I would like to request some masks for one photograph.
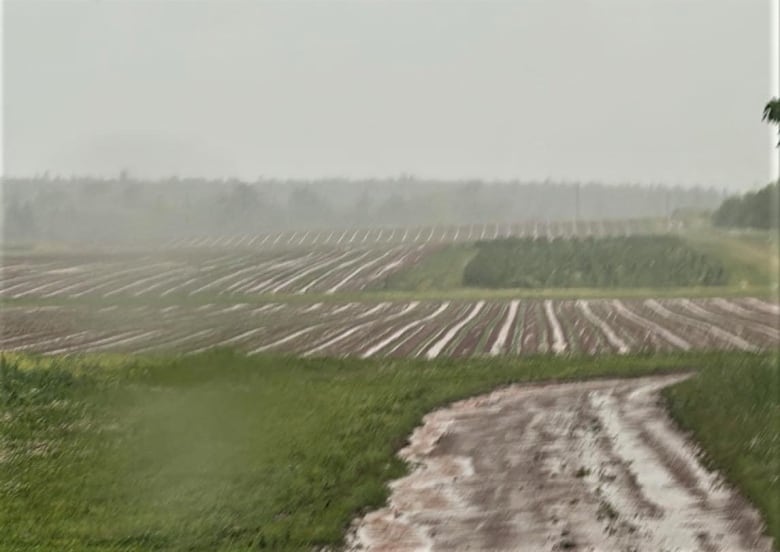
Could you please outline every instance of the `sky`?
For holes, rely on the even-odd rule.
[[[770,93],[770,0],[485,0],[457,1],[290,0],[273,2],[232,0],[6,0],[3,20],[4,170],[6,175],[59,174],[117,175],[122,168],[139,177],[184,176],[255,178],[382,177],[409,174],[424,177],[660,183],[715,186],[732,190],[750,189],[769,181],[772,152],[768,127],[760,117]]]

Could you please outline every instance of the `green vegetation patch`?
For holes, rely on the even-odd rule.
[[[742,353],[588,358],[477,359],[458,361],[306,359],[287,357],[246,357],[222,350],[183,358],[99,356],[58,359],[18,356],[4,362],[0,371],[0,528],[0,550],[300,550],[339,545],[350,522],[357,513],[383,504],[387,496],[386,482],[402,475],[407,468],[395,455],[424,414],[438,406],[512,382],[602,376],[630,376],[711,366],[724,372],[745,365],[745,373],[763,358]],[[728,404],[727,392],[707,386],[716,405]],[[682,403],[682,412],[711,407],[703,396],[702,401]]]
[[[718,258],[697,251],[677,236],[630,236],[601,238],[537,240],[526,238],[511,238],[477,243],[478,252],[465,267],[463,278],[465,285],[492,288],[638,287],[711,286],[728,283],[728,274],[723,264]]]
[[[729,275],[729,283],[740,288],[747,288],[753,286],[760,286],[777,288],[777,277],[780,266],[777,238],[771,231],[746,231],[736,232],[710,228],[705,231],[695,231],[684,234],[686,241],[703,254],[721,259]]]
[[[780,542],[780,369],[776,357],[758,357],[751,361],[735,363],[717,363],[706,367],[694,377],[664,391],[671,413],[681,426],[692,431],[695,439],[702,446],[705,462],[725,475],[728,480],[737,485],[762,512],[770,535],[774,538],[776,550]]]
[[[391,274],[384,282],[384,289],[404,291],[420,291],[450,289],[462,286],[462,277],[464,269],[478,251],[473,244],[467,245],[449,245],[423,257],[421,261],[415,264],[408,269]]]

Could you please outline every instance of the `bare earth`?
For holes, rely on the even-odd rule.
[[[762,535],[762,523],[755,509],[698,463],[693,446],[674,427],[659,403],[658,390],[687,376],[666,376],[646,378],[508,387],[487,395],[462,401],[427,415],[400,455],[415,466],[411,474],[393,483],[389,506],[356,521],[348,546],[353,550],[517,550],[714,551],[771,550],[771,540]]]

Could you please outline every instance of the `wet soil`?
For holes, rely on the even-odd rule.
[[[715,551],[771,551],[771,540],[763,536],[760,515],[741,496],[698,463],[695,447],[678,431],[663,409],[657,392],[687,375],[509,387],[486,395],[462,401],[427,415],[422,426],[415,430],[401,456],[414,466],[409,475],[391,484],[392,492],[388,506],[356,520],[348,542],[351,550],[393,551],[410,550],[518,550]]]

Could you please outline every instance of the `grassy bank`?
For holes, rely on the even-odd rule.
[[[695,248],[705,254],[716,256],[722,261],[729,275],[729,285],[741,287],[762,286],[777,288],[777,277],[780,264],[780,258],[778,254],[777,235],[768,231],[744,231],[732,232],[711,228],[705,230],[691,231],[685,235],[685,239]]]
[[[381,289],[403,291],[414,291],[447,290],[461,287],[464,269],[479,250],[472,244],[454,244],[443,247],[432,253],[427,255],[419,262],[413,265],[408,269],[392,274],[386,278]]]
[[[550,357],[430,362],[411,360],[305,360],[286,357],[242,357],[223,350],[186,358],[87,357],[67,359],[10,358],[0,372],[0,487],[0,526],[3,530],[1,550],[233,550],[242,549],[303,550],[340,543],[349,521],[362,509],[378,507],[386,498],[385,484],[406,470],[395,454],[424,414],[437,406],[511,382],[601,376],[629,376],[685,369],[705,369],[705,375],[733,369],[749,370],[765,358],[741,354],[711,354],[567,359]],[[695,411],[709,405],[699,402],[681,402],[676,412],[688,412],[696,425]],[[729,395],[708,387],[719,399],[712,402],[728,409]]]
[[[737,363],[717,363],[706,367],[693,378],[664,391],[672,415],[682,427],[689,429],[703,448],[705,462],[722,473],[742,490],[763,513],[770,534],[774,536],[776,550],[780,541],[780,371],[776,358],[764,357],[751,362]]]

